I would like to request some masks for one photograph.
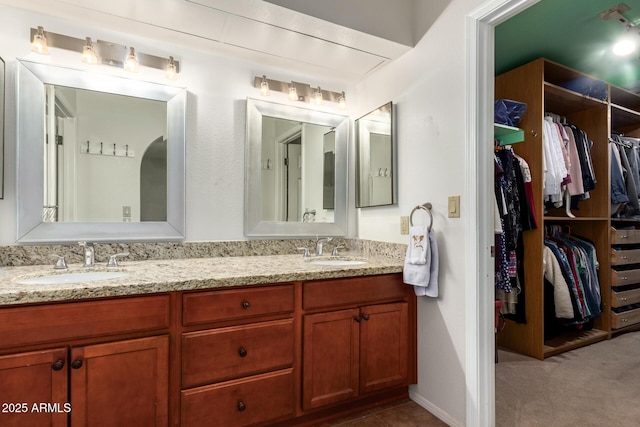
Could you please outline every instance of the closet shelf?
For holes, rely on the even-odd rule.
[[[504,146],[513,144],[524,141],[524,131],[516,127],[509,126],[496,123],[494,123],[494,136],[498,141],[500,146]]]
[[[576,331],[564,334],[553,339],[545,341],[543,349],[545,358],[560,354],[570,350],[576,349],[581,347],[607,339],[609,335],[607,331],[596,329],[584,331]]]

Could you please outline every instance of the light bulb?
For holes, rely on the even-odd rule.
[[[339,99],[338,100],[339,105],[341,109],[346,109],[347,107],[347,102],[346,98],[345,93],[343,90],[342,93]]]
[[[47,55],[49,54],[47,43],[44,33],[43,26],[38,26],[36,34],[34,34],[33,40],[31,44],[31,50],[40,54]]]
[[[265,75],[262,76],[262,81],[260,85],[260,94],[263,96],[269,96],[270,94],[269,85]]]
[[[636,50],[636,42],[634,38],[627,36],[625,36],[615,43],[613,47],[613,51],[615,55],[621,56],[625,56],[630,54]]]
[[[130,50],[124,64],[124,68],[126,71],[133,72],[137,72],[138,70],[139,65],[138,60],[135,54],[135,49],[132,47],[130,47]]]
[[[81,60],[85,63],[90,64],[97,64],[98,60],[97,56],[94,50],[91,38],[87,37],[86,39],[86,43],[83,47],[83,51]]]
[[[289,87],[288,92],[288,96],[290,100],[294,101],[298,100],[297,90],[293,81],[292,81]]]
[[[317,105],[321,105],[323,100],[321,89],[319,86],[313,95],[313,102]]]
[[[170,80],[176,80],[178,79],[178,75],[177,68],[174,62],[174,58],[170,55],[169,59],[165,72],[165,77]]]

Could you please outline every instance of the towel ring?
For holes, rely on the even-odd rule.
[[[430,220],[428,231],[431,231],[433,223],[433,217],[431,211],[432,207],[431,203],[428,202],[421,205],[419,205],[413,208],[410,215],[409,222],[410,220],[410,225],[413,226],[413,222],[412,219],[413,215],[416,210],[423,210],[427,212],[429,214]]]

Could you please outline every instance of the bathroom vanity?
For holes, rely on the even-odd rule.
[[[5,268],[0,274],[0,400],[6,407],[0,415],[0,424],[66,426],[69,416],[72,425],[107,425],[186,426],[307,425],[408,395],[408,385],[416,382],[416,301],[412,287],[402,284],[402,260],[369,258],[366,263],[347,266],[317,265],[300,256],[271,256],[212,258],[132,262],[118,268],[127,276],[86,282],[25,285],[23,281],[57,274],[43,266]],[[72,266],[60,275],[76,273],[82,267]]]

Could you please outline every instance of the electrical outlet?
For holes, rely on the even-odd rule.
[[[407,216],[401,216],[400,219],[401,230],[401,234],[406,235],[410,234],[409,233],[409,217]]]

